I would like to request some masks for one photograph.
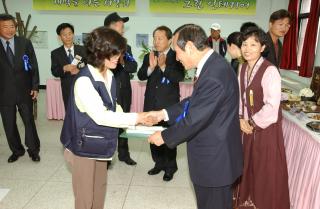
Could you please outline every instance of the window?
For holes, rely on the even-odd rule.
[[[297,58],[297,62],[298,66],[300,66],[301,60],[302,52],[304,41],[305,34],[310,13],[310,9],[312,0],[300,0],[300,6],[298,20],[298,26],[299,24],[298,33],[298,45]],[[319,26],[318,28],[318,32],[317,37],[319,34]],[[316,45],[315,49],[317,49],[317,43],[316,41]],[[317,39],[318,41],[318,38]]]

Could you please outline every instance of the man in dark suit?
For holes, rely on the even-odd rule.
[[[180,96],[179,82],[183,80],[184,76],[184,70],[182,65],[175,59],[176,53],[170,48],[172,36],[171,30],[165,26],[160,26],[153,31],[153,39],[155,51],[150,52],[149,54],[145,55],[143,63],[138,72],[138,78],[141,80],[147,80],[144,104],[144,111],[159,110],[179,102]],[[150,146],[152,157],[155,163],[155,167],[148,171],[149,176],[157,174],[162,170],[166,171],[163,177],[163,181],[170,181],[177,170],[176,156],[177,152],[176,148],[170,148],[166,145],[159,147],[152,144]],[[168,127],[167,123],[163,122],[157,125]]]
[[[278,68],[280,67],[280,64],[282,56],[282,43],[280,40],[280,38],[285,36],[289,30],[291,22],[291,14],[286,10],[282,9],[272,13],[269,19],[269,30],[267,33],[267,41],[266,48],[262,54],[263,58],[264,57]]]
[[[130,112],[131,103],[132,97],[132,92],[131,88],[130,77],[131,73],[135,73],[137,70],[137,63],[134,59],[132,53],[131,48],[129,44],[127,44],[127,49],[125,53],[120,56],[119,62],[117,66],[113,71],[116,80],[117,88],[117,102],[122,108],[124,112]],[[118,146],[118,159],[124,162],[128,165],[135,165],[137,164],[130,156],[128,144],[128,138],[119,136],[123,133],[123,129],[119,129]],[[130,17],[121,17],[115,12],[110,14],[105,18],[104,22],[104,26],[108,27],[116,31],[123,36],[124,32],[124,23],[128,21]]]
[[[173,39],[173,45],[177,55],[177,59],[183,64],[186,69],[197,68],[194,87],[192,95],[179,103],[160,111],[151,112],[150,114],[173,125],[161,132],[157,132],[150,136],[148,140],[152,144],[158,145],[167,144],[168,147],[173,148],[182,143],[187,141],[187,151],[189,168],[191,179],[193,183],[197,200],[198,209],[232,209],[232,193],[231,186],[241,174],[243,165],[238,110],[239,112],[239,94],[237,78],[232,69],[225,59],[209,48],[207,44],[205,31],[199,26],[192,24],[186,24],[177,29]]]
[[[16,123],[16,113],[17,107],[25,127],[25,143],[28,153],[32,160],[36,162],[40,161],[39,150],[40,152],[40,143],[35,124],[33,114],[33,104],[32,100],[36,99],[38,94],[39,78],[38,66],[36,56],[31,42],[24,38],[15,36],[16,32],[16,23],[13,16],[6,14],[0,14],[0,70],[1,74],[0,79],[0,104],[2,121],[9,146],[13,154],[8,159],[9,163],[15,162],[20,157],[24,155],[25,149],[21,142],[21,140]]]
[[[56,32],[63,44],[62,46],[56,49],[51,52],[51,69],[52,75],[56,77],[60,77],[64,104],[65,109],[67,108],[68,100],[71,86],[76,74],[79,72],[79,68],[76,63],[72,63],[76,55],[80,56],[84,61],[86,56],[86,51],[84,47],[79,45],[74,45],[73,41],[74,35],[74,28],[71,24],[67,23],[63,23],[57,26]]]

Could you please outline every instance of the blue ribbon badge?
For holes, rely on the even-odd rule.
[[[29,61],[29,57],[27,55],[23,55],[24,67],[25,71],[28,72],[31,68],[32,70],[32,68]]]
[[[127,52],[125,52],[124,57],[124,59],[130,62],[134,62],[135,60],[132,55],[131,55]]]
[[[170,82],[168,78],[164,77],[162,77],[161,82],[161,84],[169,84]]]
[[[175,121],[176,121],[176,123],[180,122],[183,118],[185,118],[188,113],[189,103],[190,103],[188,99],[184,104],[184,108],[183,113],[182,113],[177,117]]]

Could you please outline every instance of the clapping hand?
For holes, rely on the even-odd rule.
[[[149,66],[151,70],[154,70],[155,68],[158,64],[158,59],[156,55],[155,57],[154,51],[151,51],[149,55]]]
[[[157,146],[162,146],[160,145],[164,144],[164,140],[163,139],[160,131],[156,131],[155,133],[149,136],[148,141],[151,144],[155,144]]]
[[[163,53],[161,53],[158,58],[157,63],[158,61],[158,66],[162,69],[164,70],[166,65],[166,55]]]

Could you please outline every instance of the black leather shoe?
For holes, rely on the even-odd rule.
[[[165,181],[169,181],[172,180],[174,173],[172,172],[165,172],[164,176],[163,177],[164,182]]]
[[[124,162],[128,165],[136,165],[137,164],[134,160],[129,157],[130,158],[128,158],[124,160],[120,159],[122,160],[118,159],[123,162]]]
[[[39,154],[32,154],[31,153],[30,158],[33,160],[31,161],[38,162],[40,161],[40,157]]]
[[[13,154],[8,158],[8,163],[12,163],[18,160],[18,158],[24,155],[24,154],[19,155]]]
[[[161,169],[156,167],[155,167],[150,170],[148,172],[149,175],[155,175],[161,172]]]

